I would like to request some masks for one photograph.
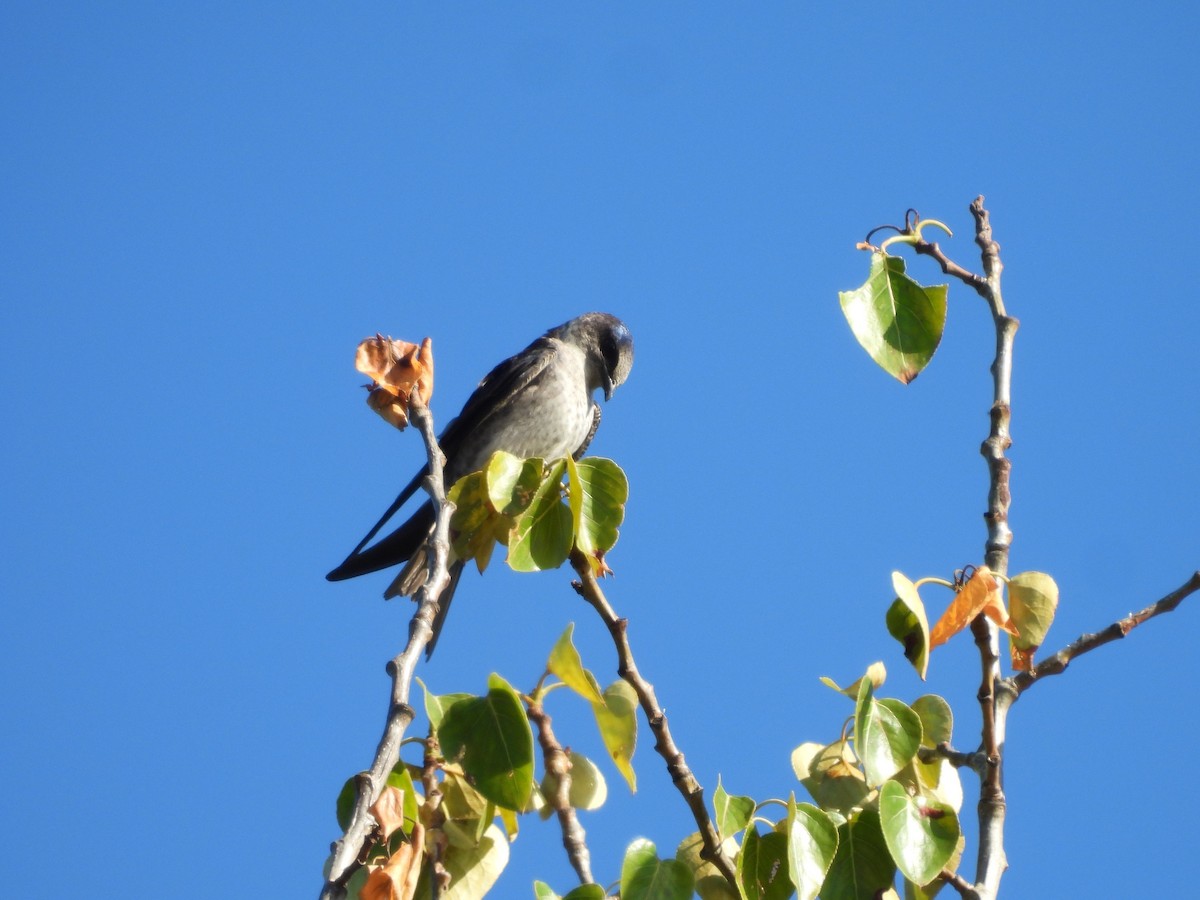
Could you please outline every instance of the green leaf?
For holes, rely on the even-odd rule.
[[[628,846],[623,862],[620,883],[620,895],[623,900],[688,900],[692,896],[694,884],[693,876],[687,865],[674,859],[660,860],[657,856],[655,844],[646,839],[637,839]]]
[[[686,865],[692,873],[695,881],[695,890],[702,900],[741,900],[740,895],[720,873],[716,866],[702,857],[704,842],[699,832],[693,832],[680,842],[676,850],[675,858]],[[732,839],[727,839],[721,844],[731,858],[737,853],[737,843]]]
[[[455,505],[450,524],[452,536],[451,548],[456,559],[465,560],[475,560],[479,571],[483,571],[492,552],[493,536],[491,521],[494,513],[487,501],[483,473],[475,472],[459,478],[447,493],[447,499]]]
[[[519,811],[528,805],[533,785],[533,738],[521,701],[511,686],[497,674],[489,676],[488,695],[464,700],[454,704],[446,711],[436,732],[446,760],[458,760],[478,791],[499,806]]]
[[[874,688],[878,689],[886,681],[887,671],[882,661],[877,661],[869,666],[865,674],[850,685],[844,688],[840,686],[831,678],[827,676],[820,676],[819,681],[826,686],[853,699],[857,697],[860,686],[864,680],[869,680]]]
[[[607,786],[605,778],[595,763],[586,757],[572,750],[567,750],[571,765],[569,794],[568,801],[573,808],[583,810],[592,810],[600,808],[607,798]],[[546,773],[541,784],[542,793],[547,797],[554,793],[557,786],[557,777],[550,773]],[[553,813],[547,806],[543,819]]]
[[[606,892],[603,886],[596,884],[584,884],[576,887],[569,892],[562,900],[603,900],[606,896]]]
[[[543,882],[534,880],[534,894],[535,900],[604,900],[606,893],[604,887],[597,884],[586,884],[577,886],[564,897],[560,897],[556,892]]]
[[[854,818],[838,827],[838,848],[821,892],[821,900],[873,900],[892,885],[896,869],[881,831],[879,814],[873,810],[863,810]]]
[[[886,614],[886,625],[890,634],[902,644],[905,656],[912,664],[923,681],[926,677],[928,666],[929,642],[929,627],[925,609],[914,584],[900,572],[895,571],[891,574],[897,597]]]
[[[636,792],[636,777],[632,765],[632,757],[636,746],[637,724],[637,697],[632,687],[626,681],[618,680],[603,690],[604,702],[591,704],[602,739],[615,765],[630,787],[631,792]]]
[[[441,900],[478,900],[492,887],[507,864],[509,857],[508,843],[499,827],[493,824],[488,826],[482,839],[472,845],[463,846],[451,842],[444,855],[443,865],[450,876],[450,885],[439,894]],[[422,866],[416,897],[430,897],[432,892],[429,883],[430,866]]]
[[[865,680],[860,688],[855,715],[855,748],[864,768],[867,782],[873,785],[881,784],[897,772],[916,756],[922,736],[920,719],[912,709],[897,699],[874,700],[872,686]]]
[[[618,538],[618,527],[624,519],[624,506],[628,499],[628,483],[625,474],[614,461],[602,458],[586,458],[576,462],[568,458],[569,496],[575,535],[575,546],[595,565],[615,544]]]
[[[807,803],[797,803],[793,794],[789,797],[788,810],[788,859],[791,879],[794,883],[798,900],[814,900],[820,891],[835,856],[838,844],[837,828],[828,815],[817,807]]]
[[[755,828],[751,827],[746,830],[737,860],[739,882],[743,896],[749,900],[786,900],[794,891],[788,872],[787,860],[789,847],[786,834],[774,831],[760,836]]]
[[[566,685],[591,703],[602,703],[603,698],[595,679],[588,670],[583,667],[580,655],[574,645],[572,640],[574,624],[570,623],[551,650],[547,665],[548,670],[559,678]]]
[[[544,461],[539,458],[522,459],[504,451],[496,451],[491,456],[483,471],[487,499],[493,510],[502,516],[514,518],[525,510],[539,487],[545,467]]]
[[[840,740],[826,746],[809,743],[801,745],[792,754],[793,768],[801,782],[821,809],[846,812],[862,804],[870,791],[863,774],[855,764],[855,758],[846,741]]]
[[[714,810],[716,814],[715,824],[719,833],[723,838],[732,836],[746,828],[754,814],[755,804],[753,798],[746,796],[729,796],[723,787],[720,776],[718,776],[718,783],[713,796]]]
[[[939,345],[945,325],[947,306],[947,284],[924,287],[906,275],[904,260],[876,250],[872,253],[868,278],[857,290],[838,293],[842,310],[858,342],[883,369],[907,385],[925,368]]]
[[[562,477],[567,463],[563,459],[550,465],[527,508],[518,518],[509,537],[508,565],[517,571],[538,571],[557,568],[567,559],[572,543],[572,512],[562,501]]]
[[[935,799],[921,796],[913,797],[896,781],[888,781],[880,788],[879,811],[884,838],[894,861],[906,878],[918,885],[925,885],[937,877],[954,853],[960,834],[958,819],[953,809]]]
[[[336,803],[336,817],[340,829],[344,832],[349,828],[350,821],[357,798],[357,774],[346,780],[338,796]]]
[[[1030,570],[1011,577],[1008,582],[1009,604],[1009,614],[1019,634],[1011,638],[1013,644],[1023,650],[1035,649],[1041,646],[1055,616],[1059,594],[1058,586],[1050,575]]]
[[[922,745],[933,748],[940,743],[949,743],[952,737],[953,723],[953,713],[947,701],[939,695],[929,694],[917,698],[911,708],[919,717],[922,727]]]
[[[432,694],[420,678],[416,678],[417,683],[423,689],[426,713],[433,728],[437,729],[440,725],[442,719],[449,708],[460,701],[474,698],[475,695],[464,693],[453,693],[441,695]]]

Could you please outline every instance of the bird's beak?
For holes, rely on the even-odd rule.
[[[604,379],[604,394],[606,402],[611,399],[615,390],[615,386],[611,378],[606,375]]]

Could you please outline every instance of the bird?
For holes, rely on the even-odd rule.
[[[591,311],[550,329],[524,349],[493,368],[480,382],[459,413],[445,428],[437,440],[445,458],[443,473],[447,488],[461,477],[481,469],[494,452],[501,449],[521,458],[557,459],[569,455],[579,460],[591,442],[601,421],[601,409],[592,394],[601,389],[607,402],[629,375],[633,361],[633,340],[629,328],[615,315]],[[341,581],[407,563],[384,593],[385,599],[414,594],[427,578],[426,543],[435,519],[432,501],[426,501],[406,521],[371,546],[366,546],[416,492],[429,472],[428,463],[411,479],[373,527],[341,564],[326,575],[328,581]],[[449,565],[449,581],[441,596],[426,654],[430,658],[441,632],[465,562],[460,560]]]

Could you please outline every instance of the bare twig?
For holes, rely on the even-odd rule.
[[[945,883],[954,889],[959,895],[967,900],[978,900],[979,894],[974,887],[965,880],[960,874],[946,870],[940,873],[939,878]]]
[[[552,776],[553,792],[546,798],[557,815],[563,837],[563,844],[571,864],[583,884],[594,883],[590,867],[590,854],[585,841],[586,834],[570,801],[571,773],[572,764],[568,754],[559,743],[552,730],[550,717],[539,700],[528,699],[527,704],[528,716],[535,728],[543,754],[546,773]]]
[[[410,416],[421,432],[427,450],[430,472],[425,485],[432,498],[436,511],[436,524],[429,540],[430,571],[428,579],[416,594],[417,609],[410,623],[408,643],[404,650],[388,663],[387,670],[392,680],[391,697],[384,732],[370,768],[356,776],[357,795],[349,825],[343,837],[333,844],[328,876],[321,895],[322,900],[338,900],[345,895],[344,885],[376,823],[369,811],[385,785],[387,777],[398,760],[400,745],[406,729],[415,716],[408,700],[417,661],[433,634],[432,627],[441,593],[448,583],[449,524],[453,506],[446,500],[443,477],[444,458],[437,444],[431,414],[415,390],[410,399]]]
[[[999,245],[993,238],[988,211],[984,207],[984,197],[978,196],[969,207],[975,222],[975,241],[980,249],[984,275],[973,273],[947,258],[935,242],[916,241],[915,252],[932,257],[945,272],[975,290],[987,303],[993,317],[996,339],[995,354],[991,367],[993,387],[989,435],[980,447],[989,471],[988,504],[984,515],[987,531],[984,562],[994,574],[1006,576],[1012,535],[1009,525],[1011,463],[1005,454],[1011,443],[1011,384],[1014,340],[1019,322],[1006,314],[1001,289],[1002,264]],[[1007,712],[1011,704],[1011,689],[1000,681],[998,629],[982,615],[971,624],[982,664],[982,680],[978,696],[982,714],[981,750],[983,766],[972,766],[982,777],[978,811],[980,832],[975,884],[971,896],[995,898],[1006,863],[1002,839],[1006,807],[1002,784],[1002,766]]]
[[[704,847],[700,854],[702,858],[714,864],[733,888],[737,891],[737,879],[735,865],[721,847],[721,838],[704,804],[704,790],[686,763],[683,754],[672,738],[665,713],[658,704],[652,685],[641,676],[634,661],[627,635],[627,620],[618,618],[602,591],[588,561],[577,551],[572,551],[571,562],[581,579],[572,586],[598,613],[610,632],[618,654],[618,675],[634,688],[649,725],[656,737],[655,749],[664,760],[673,782],[684,798],[697,825]]]
[[[1020,673],[1009,679],[1012,688],[1018,696],[1043,678],[1063,673],[1072,661],[1078,657],[1102,646],[1125,637],[1137,626],[1159,615],[1173,611],[1186,598],[1200,589],[1200,571],[1196,571],[1181,586],[1146,608],[1114,622],[1099,632],[1085,634],[1053,655],[1041,661],[1029,671]]]
[[[942,742],[931,748],[922,746],[918,751],[918,756],[923,763],[928,763],[939,760],[944,759],[956,768],[968,768],[980,775],[984,772],[986,764],[985,755],[979,751],[969,753],[956,750],[946,742]]]
[[[432,897],[436,899],[448,885],[450,877],[442,862],[448,845],[448,838],[444,829],[446,816],[442,805],[444,796],[437,774],[441,757],[440,747],[434,730],[431,726],[425,745],[421,775],[422,786],[425,793],[425,801],[420,808],[430,850],[427,862],[429,866],[429,881]]]

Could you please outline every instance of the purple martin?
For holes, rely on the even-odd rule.
[[[450,421],[438,439],[446,459],[444,474],[447,489],[459,478],[482,468],[495,450],[503,450],[523,458],[539,457],[549,460],[570,455],[577,459],[585,452],[599,425],[602,411],[591,395],[601,388],[607,401],[626,379],[633,363],[633,341],[628,327],[611,314],[591,311],[550,330],[521,351],[498,365],[480,382],[457,417]],[[425,545],[434,522],[433,502],[427,501],[396,529],[368,548],[367,544],[416,492],[429,471],[428,465],[415,475],[349,556],[325,577],[334,582],[407,563],[384,594],[385,598],[413,594],[426,579]],[[432,654],[464,565],[458,560],[450,566],[450,582],[442,594],[426,656]]]

